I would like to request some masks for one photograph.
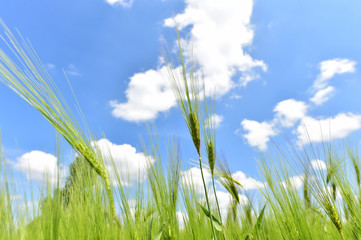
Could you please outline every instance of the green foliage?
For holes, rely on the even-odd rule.
[[[73,114],[64,99],[61,93],[57,88],[30,44],[19,34],[20,41],[14,36],[0,18],[0,24],[5,32],[5,36],[0,37],[13,55],[13,59],[7,54],[0,48],[0,81],[16,93],[34,108],[42,114],[50,123],[67,141],[79,155],[83,156],[90,165],[99,175],[104,181],[110,204],[111,211],[115,220],[119,222],[115,214],[114,200],[110,183],[109,177],[100,157],[91,145],[91,134],[84,131],[76,120]],[[15,59],[19,62],[17,63],[12,60]]]
[[[224,231],[223,230],[222,223],[210,212],[203,206],[199,203],[197,202],[198,205],[206,216],[212,221],[213,221],[214,227],[220,232]]]

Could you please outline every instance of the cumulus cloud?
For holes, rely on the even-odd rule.
[[[216,114],[212,114],[211,118],[210,116],[209,122],[211,122],[211,126],[212,128],[216,129],[216,128],[220,127],[224,117],[221,115]],[[206,125],[208,126],[205,126],[209,128],[210,126]]]
[[[250,177],[247,177],[246,174],[241,171],[238,171],[234,173],[233,172],[232,177],[240,183],[242,184],[244,190],[260,189],[265,187],[265,184]]]
[[[123,103],[119,103],[116,101],[111,101],[110,104],[113,107],[112,114],[115,117],[124,119],[128,121],[133,121],[135,122],[151,120],[156,118],[159,112],[167,111],[172,107],[176,105],[176,100],[174,96],[168,76],[166,66],[156,70],[151,70],[141,73],[137,73],[131,77],[126,92],[127,102]]]
[[[305,102],[292,99],[288,99],[280,102],[275,106],[273,110],[275,114],[273,120],[260,122],[245,119],[240,123],[248,133],[243,135],[251,146],[256,146],[261,150],[265,150],[270,137],[275,136],[280,132],[278,129],[284,127],[288,128],[293,127],[299,122],[297,129],[293,131],[298,136],[298,144],[302,145],[310,141],[315,142],[328,141],[337,138],[342,138],[354,131],[360,129],[360,115],[350,114],[340,114],[333,118],[317,120],[306,115],[309,107]],[[314,94],[309,100],[316,105],[320,105],[325,102],[331,97],[335,90],[333,86],[328,85],[331,78],[338,74],[351,73],[355,71],[356,62],[346,59],[341,59],[337,58],[321,62],[319,66],[320,72],[311,89]]]
[[[196,193],[200,195],[204,198],[204,190],[201,173],[200,169],[196,167],[193,167],[188,170],[181,172],[181,183],[185,186],[192,187]],[[227,192],[216,190],[217,197],[219,202],[222,215],[225,217],[229,208],[232,204],[232,195]],[[209,171],[203,168],[203,170],[205,181],[207,188],[211,188],[211,175]],[[211,205],[216,205],[215,195],[213,191],[208,191],[209,198]],[[247,197],[239,193],[240,203],[242,206],[248,203]],[[246,186],[250,187],[254,187],[255,185],[260,184],[256,181],[254,181],[250,178],[244,178],[248,180],[248,185],[246,182]],[[235,176],[241,176],[238,171]],[[204,200],[205,203],[205,199]]]
[[[336,58],[334,59],[324,61],[319,64],[320,72],[320,73],[313,85],[314,90],[315,89],[321,89],[325,88],[328,84],[328,81],[332,78],[337,74],[339,74],[350,73],[355,72],[355,68],[356,62],[352,61],[353,60]]]
[[[193,187],[197,194],[202,196],[202,202],[206,202],[204,195],[204,190],[201,173],[199,168],[194,167],[182,172],[181,175],[181,182],[184,186]],[[232,195],[227,192],[216,190],[216,192],[222,216],[225,218],[227,214],[228,210],[232,204]],[[205,180],[207,187],[212,187],[210,186],[211,180],[211,176],[210,172],[205,169],[203,169]],[[208,191],[209,198],[211,205],[216,205],[216,201],[215,196],[213,191]],[[246,204],[249,202],[247,197],[239,193],[240,204],[241,206]],[[249,177],[247,181],[250,181]],[[237,176],[240,175],[236,173]]]
[[[276,114],[275,118],[280,122],[282,126],[287,127],[293,127],[297,122],[298,121],[304,117],[307,111],[308,106],[303,102],[301,101],[297,101],[293,99],[289,99],[279,102],[273,110]]]
[[[62,181],[65,176],[65,170],[64,166],[57,164],[57,159],[54,155],[40,151],[32,151],[27,153],[26,153],[21,156],[13,163],[13,167],[26,175],[27,179],[37,180],[44,181],[48,181],[54,185],[57,181],[57,177],[59,172],[59,180]]]
[[[131,145],[127,144],[118,145],[111,142],[107,139],[104,138],[92,143],[93,146],[100,150],[102,156],[105,162],[105,164],[109,172],[112,177],[112,182],[114,185],[118,185],[117,179],[115,174],[118,174],[124,185],[131,185],[131,181],[144,180],[146,175],[145,172],[150,165],[154,163],[154,159],[151,157],[146,155],[142,152],[137,152],[135,148]]]
[[[185,58],[194,56],[199,66],[196,75],[201,75],[204,80],[206,89],[206,94],[219,97],[227,93],[231,89],[239,85],[245,86],[248,83],[259,76],[255,69],[260,69],[266,72],[267,66],[263,61],[256,60],[244,51],[244,47],[250,46],[252,44],[254,32],[250,22],[253,6],[253,0],[247,0],[243,1],[233,0],[220,1],[187,0],[184,12],[172,18],[165,19],[164,26],[169,27],[175,27],[174,19],[177,22],[179,31],[189,26],[190,31],[187,39],[181,39]],[[127,101],[119,103],[116,100],[111,102],[113,116],[134,122],[151,120],[157,118],[159,112],[163,112],[168,110],[176,104],[172,91],[170,87],[168,75],[163,73],[165,67],[160,67],[157,69],[153,69],[140,73],[135,74],[130,80],[126,93]],[[238,83],[234,82],[232,78],[237,73],[242,73]]]
[[[226,218],[228,211],[232,205],[233,204],[232,199],[232,195],[227,192],[220,191],[216,191],[217,196],[221,213],[222,217],[222,219],[226,219]],[[243,206],[249,203],[249,201],[247,197],[239,193],[240,205]],[[212,190],[209,197],[211,205],[216,205],[216,202],[215,197]]]
[[[302,173],[302,175],[299,175],[291,177],[289,179],[282,182],[280,183],[284,186],[283,187],[287,188],[296,189],[296,190],[301,188],[303,186],[305,177]]]
[[[257,147],[262,151],[267,150],[267,144],[272,136],[277,136],[279,133],[276,128],[283,127],[292,127],[300,120],[305,117],[308,107],[305,102],[299,101],[292,99],[288,99],[282,101],[277,104],[273,110],[275,113],[273,120],[268,122],[267,121],[259,122],[252,120],[245,119],[240,123],[244,131],[248,132],[242,136],[247,140],[249,145]]]
[[[199,194],[204,194],[204,189],[201,172],[199,168],[197,167],[193,167],[188,170],[184,171],[181,172],[181,183],[185,186],[187,186],[193,188]],[[210,184],[211,180],[211,175],[209,171],[205,169],[203,169],[204,176],[205,182],[207,186]]]
[[[352,73],[356,70],[355,68],[356,62],[348,59],[335,58],[330,60],[323,61],[319,64],[320,72],[312,87],[312,92],[314,92],[314,96],[310,100],[317,105],[320,105],[328,100],[332,95],[334,91],[334,87],[328,86],[331,78],[338,74]]]
[[[343,138],[347,136],[351,133],[361,128],[361,115],[358,115],[350,113],[340,113],[334,117],[321,119],[317,119],[310,117],[305,117],[297,128],[296,132],[298,140],[297,142],[300,146],[311,142],[316,142],[329,141],[335,139]]]
[[[241,123],[242,126],[244,130],[249,132],[243,135],[243,137],[247,140],[248,144],[254,147],[258,147],[261,151],[263,151],[267,149],[267,144],[270,139],[271,136],[273,136],[277,135],[276,131],[272,128],[274,127],[273,123],[252,121],[254,120],[252,120],[244,119]]]
[[[238,70],[243,73],[242,80],[242,84],[247,85],[245,84],[257,77],[257,75],[252,68],[259,67],[265,71],[267,68],[265,63],[259,60],[255,60],[243,50],[243,47],[251,45],[254,35],[254,31],[250,24],[253,7],[253,0],[242,1],[234,0],[226,0],[221,2],[214,0],[209,1],[197,0],[187,0],[184,12],[175,16],[175,18],[169,18],[165,20],[165,26],[174,27],[176,22],[180,30],[191,25],[190,36],[188,41],[184,40],[185,53],[189,56],[194,53],[205,75],[206,86],[210,86],[210,90],[216,90],[218,94],[222,95],[229,91],[234,85],[231,78]]]
[[[106,2],[112,6],[121,6],[126,8],[130,8],[132,6],[133,2],[133,0],[106,0]]]
[[[313,160],[311,163],[311,167],[315,170],[323,170],[327,169],[326,163],[324,161],[320,160],[316,159],[318,160]]]
[[[335,90],[333,86],[329,86],[316,92],[315,94],[310,100],[317,105],[320,105],[325,102],[329,100],[334,92]]]

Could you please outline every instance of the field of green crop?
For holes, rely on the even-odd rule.
[[[361,239],[361,164],[358,150],[350,143],[325,143],[317,145],[308,145],[301,149],[291,144],[285,149],[280,149],[276,145],[266,153],[260,153],[258,159],[260,175],[264,183],[254,198],[240,199],[240,193],[248,196],[242,185],[233,178],[226,162],[217,151],[215,131],[210,126],[209,117],[212,111],[211,101],[201,94],[204,87],[192,72],[193,66],[188,67],[183,58],[181,47],[179,43],[179,59],[182,67],[180,72],[175,72],[169,67],[169,78],[178,101],[178,105],[189,131],[193,143],[196,162],[192,163],[200,168],[203,181],[203,194],[198,194],[193,183],[180,181],[180,170],[183,163],[180,146],[172,141],[163,146],[158,142],[155,128],[150,127],[149,141],[143,143],[143,149],[147,156],[155,161],[146,172],[145,181],[130,189],[123,185],[124,177],[118,171],[109,172],[104,165],[104,157],[111,159],[112,155],[105,156],[92,144],[93,138],[89,129],[84,129],[84,124],[77,121],[63,98],[60,91],[53,82],[30,45],[20,37],[15,37],[2,21],[2,26],[6,31],[6,36],[3,40],[14,55],[8,55],[0,48],[0,77],[1,87],[7,86],[34,108],[52,124],[62,138],[68,142],[76,153],[64,186],[57,184],[44,183],[40,190],[41,197],[38,203],[31,204],[32,196],[23,196],[29,200],[26,206],[18,206],[11,195],[14,188],[11,171],[6,168],[4,152],[0,149],[0,239],[147,239],[151,240],[168,239],[291,239]],[[215,187],[215,182],[219,182],[232,195],[232,204],[226,212],[222,214]],[[311,159],[327,159],[325,168],[312,164]],[[203,179],[206,172],[211,174],[212,183],[209,188]],[[167,148],[168,155],[164,157],[159,153],[162,148]],[[297,174],[303,176],[297,180],[291,178]],[[294,185],[303,184],[301,191]],[[112,184],[110,179],[115,179],[116,183]],[[168,59],[169,66],[173,63]]]

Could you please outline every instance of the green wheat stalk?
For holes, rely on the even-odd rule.
[[[67,141],[74,149],[88,161],[90,165],[99,175],[103,179],[109,199],[111,213],[119,225],[120,223],[116,216],[113,196],[109,178],[106,170],[90,143],[90,134],[85,133],[77,122],[69,107],[58,89],[38,57],[30,43],[19,34],[20,43],[0,18],[0,24],[3,28],[5,34],[1,38],[13,55],[18,63],[17,64],[0,48],[0,81],[5,85],[11,89],[42,114],[50,123]]]
[[[164,56],[168,65],[168,72],[170,79],[171,85],[177,101],[178,106],[181,111],[183,117],[189,130],[193,143],[198,155],[199,165],[201,173],[204,190],[207,204],[208,211],[211,212],[211,208],[204,176],[201,155],[201,141],[199,111],[199,86],[197,83],[194,71],[195,67],[193,64],[190,68],[189,76],[190,80],[188,78],[187,73],[187,69],[185,64],[185,60],[183,54],[179,32],[177,30],[177,35],[179,52],[181,67],[181,80],[179,79],[178,74],[175,69],[174,71],[167,56],[166,51],[164,49]],[[212,219],[210,219],[214,239],[216,239],[215,229],[214,224]]]

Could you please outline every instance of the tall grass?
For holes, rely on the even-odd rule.
[[[78,122],[28,42],[20,36],[20,42],[1,21],[6,34],[2,38],[12,57],[0,49],[0,81],[14,91],[44,116],[74,149],[74,160],[69,168],[69,174],[62,188],[59,177],[57,183],[43,182],[38,201],[23,195],[21,201],[15,200],[14,181],[11,168],[7,168],[4,153],[0,147],[0,239],[210,239],[359,239],[361,228],[361,180],[359,151],[349,143],[340,145],[332,144],[306,145],[302,148],[291,146],[281,149],[277,146],[259,156],[260,177],[264,183],[256,195],[244,190],[242,184],[233,179],[232,173],[223,157],[218,157],[216,149],[216,137],[210,121],[211,107],[204,95],[202,105],[198,95],[204,89],[196,79],[193,66],[187,69],[180,46],[181,67],[179,75],[170,68],[170,79],[198,158],[197,163],[202,174],[203,193],[198,192],[195,185],[185,181],[182,171],[189,164],[182,161],[180,144],[172,140],[164,146],[159,143],[155,129],[150,132],[148,142],[143,142],[143,151],[149,160],[149,165],[133,186],[126,186],[119,167],[113,160],[116,156],[109,151],[105,153],[92,144],[92,134]],[[217,196],[217,187],[228,193],[232,203],[225,209]],[[326,163],[326,169],[317,168],[312,164],[314,159],[323,159]],[[207,189],[204,176],[209,171],[212,181],[212,190]],[[104,160],[113,164],[108,173]],[[167,149],[167,155],[161,155],[161,149]],[[60,160],[62,154],[56,154]]]
[[[92,138],[90,133],[83,130],[75,118],[60,92],[55,85],[53,81],[28,41],[26,41],[19,33],[20,43],[17,39],[7,27],[0,19],[0,24],[3,28],[6,35],[1,37],[3,41],[13,55],[13,57],[18,63],[14,61],[0,48],[0,81],[15,92],[33,107],[41,113],[68,142],[79,155],[83,156],[86,160],[99,175],[103,179],[107,192],[110,204],[111,211],[115,220],[118,221],[115,212],[114,201],[111,187],[109,177],[100,158],[94,150],[90,143]]]

